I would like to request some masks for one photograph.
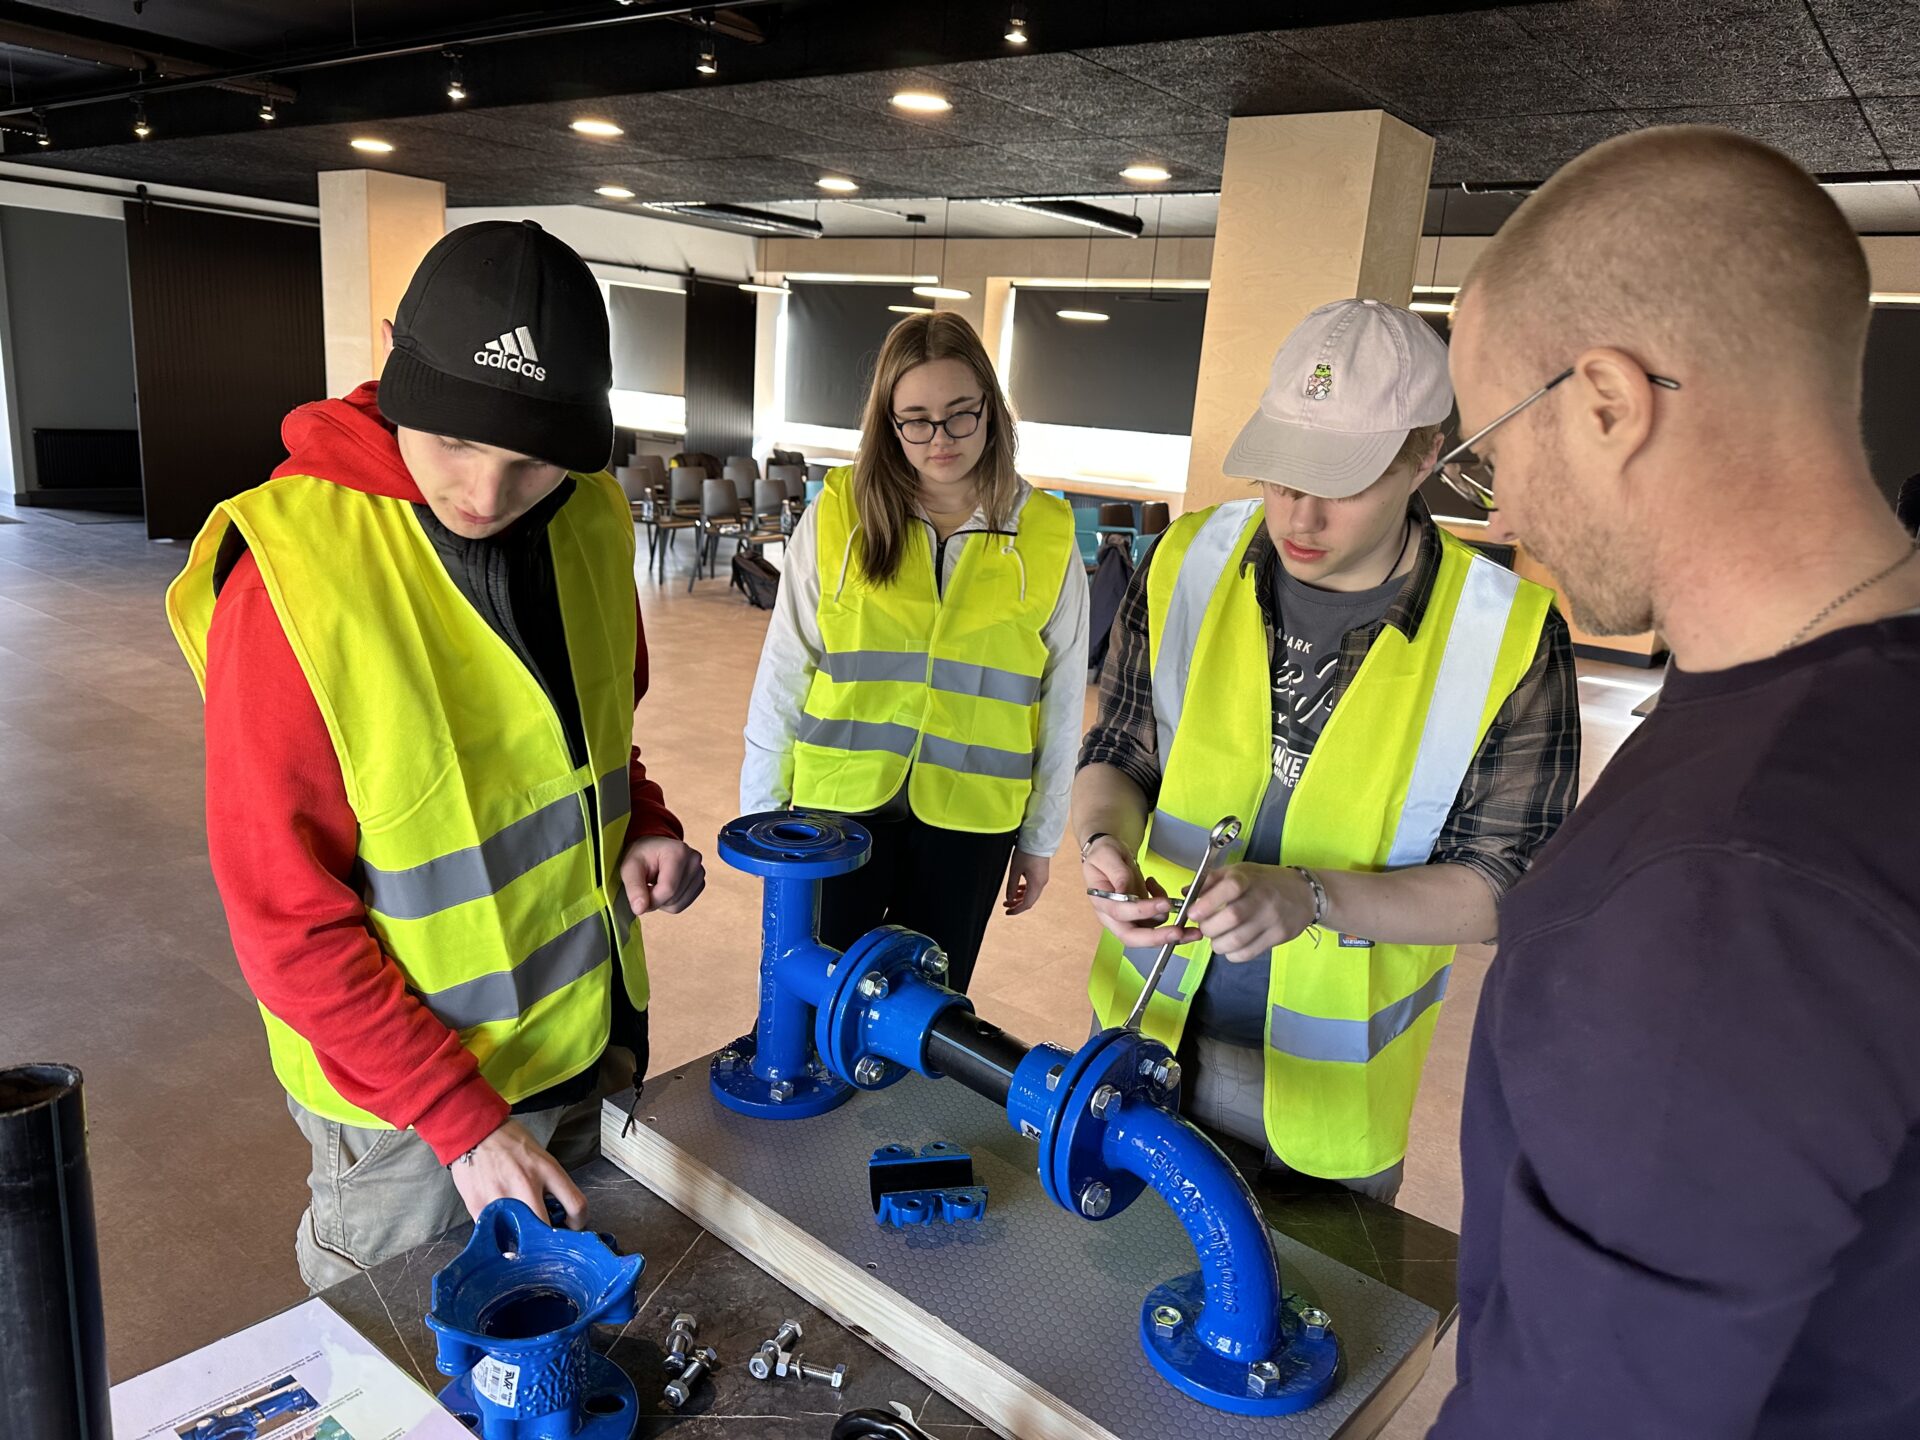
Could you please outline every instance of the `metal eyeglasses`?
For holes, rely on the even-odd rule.
[[[1445,454],[1436,463],[1433,473],[1454,493],[1486,513],[1497,510],[1493,494],[1494,463],[1491,458],[1477,456],[1472,448],[1495,430],[1573,376],[1576,368],[1568,367]],[[1643,371],[1649,382],[1657,387],[1675,391],[1683,388],[1678,380]]]
[[[893,416],[893,421],[903,441],[916,445],[931,443],[936,431],[943,431],[949,438],[958,440],[970,437],[979,427],[985,407],[984,403],[972,411],[961,411],[937,421],[923,418],[901,419]]]

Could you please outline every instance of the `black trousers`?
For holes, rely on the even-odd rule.
[[[935,828],[911,816],[893,819],[858,817],[873,834],[872,858],[862,869],[822,882],[820,937],[825,944],[842,951],[880,924],[898,925],[927,935],[941,946],[949,958],[948,987],[963,992],[968,988],[988,921],[1002,893],[1017,832],[978,834]]]

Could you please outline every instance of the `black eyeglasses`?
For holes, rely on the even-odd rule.
[[[956,440],[968,438],[978,430],[985,407],[984,400],[981,406],[971,411],[958,412],[938,421],[921,418],[901,419],[893,416],[893,421],[903,441],[916,445],[931,443],[936,431],[943,431],[949,437]]]
[[[1494,463],[1491,458],[1477,455],[1473,447],[1502,425],[1546,395],[1573,375],[1576,368],[1568,367],[1441,457],[1436,463],[1433,473],[1456,494],[1488,514],[1496,510],[1493,491]],[[1643,371],[1650,384],[1675,392],[1682,388],[1680,381]]]

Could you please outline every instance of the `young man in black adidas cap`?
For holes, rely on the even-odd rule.
[[[381,382],[294,411],[282,430],[291,455],[268,483],[217,508],[167,598],[171,623],[206,693],[208,845],[241,967],[263,1010],[274,1067],[312,1152],[311,1197],[295,1245],[303,1276],[316,1291],[427,1239],[498,1198],[558,1199],[577,1228],[586,1204],[564,1169],[591,1149],[611,1044],[645,1067],[647,980],[636,914],[686,909],[704,886],[703,866],[632,746],[632,715],[648,673],[633,584],[631,512],[604,468],[612,445],[608,320],[596,281],[573,251],[531,223],[486,222],[451,232],[421,262],[391,326]]]

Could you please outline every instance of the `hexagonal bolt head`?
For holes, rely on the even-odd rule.
[[[1263,1398],[1278,1389],[1280,1381],[1280,1373],[1277,1365],[1270,1362],[1259,1362],[1249,1367],[1248,1378],[1248,1389],[1250,1394]]]
[[[1156,1336],[1162,1338],[1172,1338],[1184,1318],[1183,1312],[1172,1306],[1158,1306],[1152,1312],[1152,1319]]]
[[[835,1391],[843,1388],[848,1367],[844,1363],[834,1366],[832,1370],[806,1363],[800,1356],[790,1358],[790,1369],[795,1378],[805,1381],[828,1383]]]
[[[857,1083],[864,1086],[875,1086],[886,1076],[886,1063],[875,1056],[862,1057],[854,1069],[854,1078]]]
[[[1104,1120],[1112,1107],[1122,1099],[1121,1092],[1114,1086],[1105,1083],[1096,1089],[1089,1104],[1089,1110],[1094,1119]]]
[[[1062,1077],[1064,1066],[1054,1065],[1046,1074],[1046,1087],[1049,1092],[1056,1090]]]
[[[716,1053],[715,1062],[722,1071],[729,1071],[733,1069],[740,1058],[737,1052],[727,1049]]]
[[[877,972],[869,972],[859,982],[858,991],[861,996],[868,999],[884,998],[889,992],[889,982],[885,976]]]
[[[791,1319],[784,1319],[770,1342],[777,1350],[788,1351],[802,1338],[803,1332],[800,1323]]]
[[[1159,1062],[1155,1067],[1151,1077],[1156,1085],[1163,1089],[1171,1090],[1180,1084],[1182,1073],[1179,1063],[1170,1057]]]
[[[931,979],[941,979],[949,973],[950,964],[948,955],[941,948],[935,947],[925,952],[920,961],[921,973]]]
[[[791,1098],[795,1093],[795,1086],[792,1081],[782,1080],[771,1084],[769,1091],[769,1098],[776,1103],[782,1103]]]
[[[748,1363],[748,1371],[755,1380],[766,1381],[773,1378],[778,1362],[778,1347],[770,1340],[763,1343]]]
[[[1079,1199],[1079,1207],[1082,1214],[1091,1219],[1101,1218],[1107,1213],[1111,1202],[1111,1192],[1108,1186],[1100,1182],[1091,1181],[1081,1188]]]
[[[717,1353],[709,1347],[695,1352],[682,1373],[665,1387],[664,1395],[670,1406],[677,1410],[684,1407],[690,1398],[695,1384],[718,1359]]]
[[[1331,1325],[1331,1317],[1327,1312],[1314,1308],[1306,1308],[1299,1313],[1302,1324],[1304,1337],[1311,1340],[1322,1339]]]

